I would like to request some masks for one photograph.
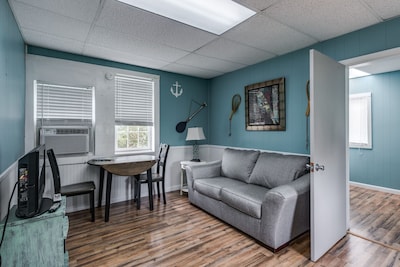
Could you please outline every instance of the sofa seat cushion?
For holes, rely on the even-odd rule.
[[[243,182],[236,180],[224,177],[211,177],[213,178],[209,178],[195,179],[193,184],[194,190],[195,190],[202,194],[217,200],[221,200],[221,189],[227,186],[230,186],[235,187],[244,184]]]
[[[249,182],[250,175],[252,172],[257,160],[260,153],[259,151],[249,150],[241,150],[226,148],[223,152],[222,158],[221,169],[221,175],[226,177],[240,180],[247,183]]]
[[[295,155],[287,155],[275,153],[262,152],[259,156],[253,171],[251,174],[249,181],[251,184],[255,184],[267,187],[272,188],[289,183],[303,175],[307,172],[306,164],[309,163],[309,157],[305,156]]]
[[[255,218],[260,219],[261,217],[262,203],[266,194],[270,190],[264,187],[251,184],[247,184],[235,185],[229,184],[222,188],[221,193],[221,201],[233,208],[234,208],[246,214]]]

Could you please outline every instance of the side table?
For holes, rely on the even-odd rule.
[[[184,191],[186,194],[188,191],[186,176],[186,167],[188,166],[202,164],[208,163],[204,161],[197,162],[195,161],[182,161],[180,162],[181,168],[181,176],[180,191],[180,195],[182,195]]]

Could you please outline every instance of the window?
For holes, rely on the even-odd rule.
[[[351,148],[359,148],[372,149],[372,129],[371,106],[371,94],[369,91],[368,93],[354,94],[350,95],[349,102],[349,144]]]
[[[90,152],[94,152],[93,130],[94,122],[94,87],[81,87],[55,84],[38,81],[34,81],[34,85],[35,99],[34,103],[35,111],[36,135],[37,137],[36,144],[46,144],[46,147],[51,148],[59,155],[64,154],[85,154]]]
[[[122,75],[119,74],[115,76],[115,153],[154,151],[155,129],[154,116],[155,100],[155,87],[158,82],[153,78]]]

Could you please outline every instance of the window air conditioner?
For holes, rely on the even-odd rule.
[[[46,127],[40,129],[40,144],[45,144],[47,149],[52,148],[57,155],[72,154],[80,154],[89,153],[89,144],[90,128],[86,127]]]

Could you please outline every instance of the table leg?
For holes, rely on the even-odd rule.
[[[148,183],[149,199],[150,210],[153,210],[153,189],[152,174],[152,170],[151,168],[147,170]]]
[[[104,170],[101,166],[100,169],[100,178],[99,183],[100,181],[99,188],[98,205],[98,207],[101,207],[102,203],[102,199],[104,183]]]
[[[107,173],[107,177],[106,194],[106,199],[105,216],[105,222],[107,222],[109,221],[110,205],[111,186],[112,182],[112,173],[108,172]]]

